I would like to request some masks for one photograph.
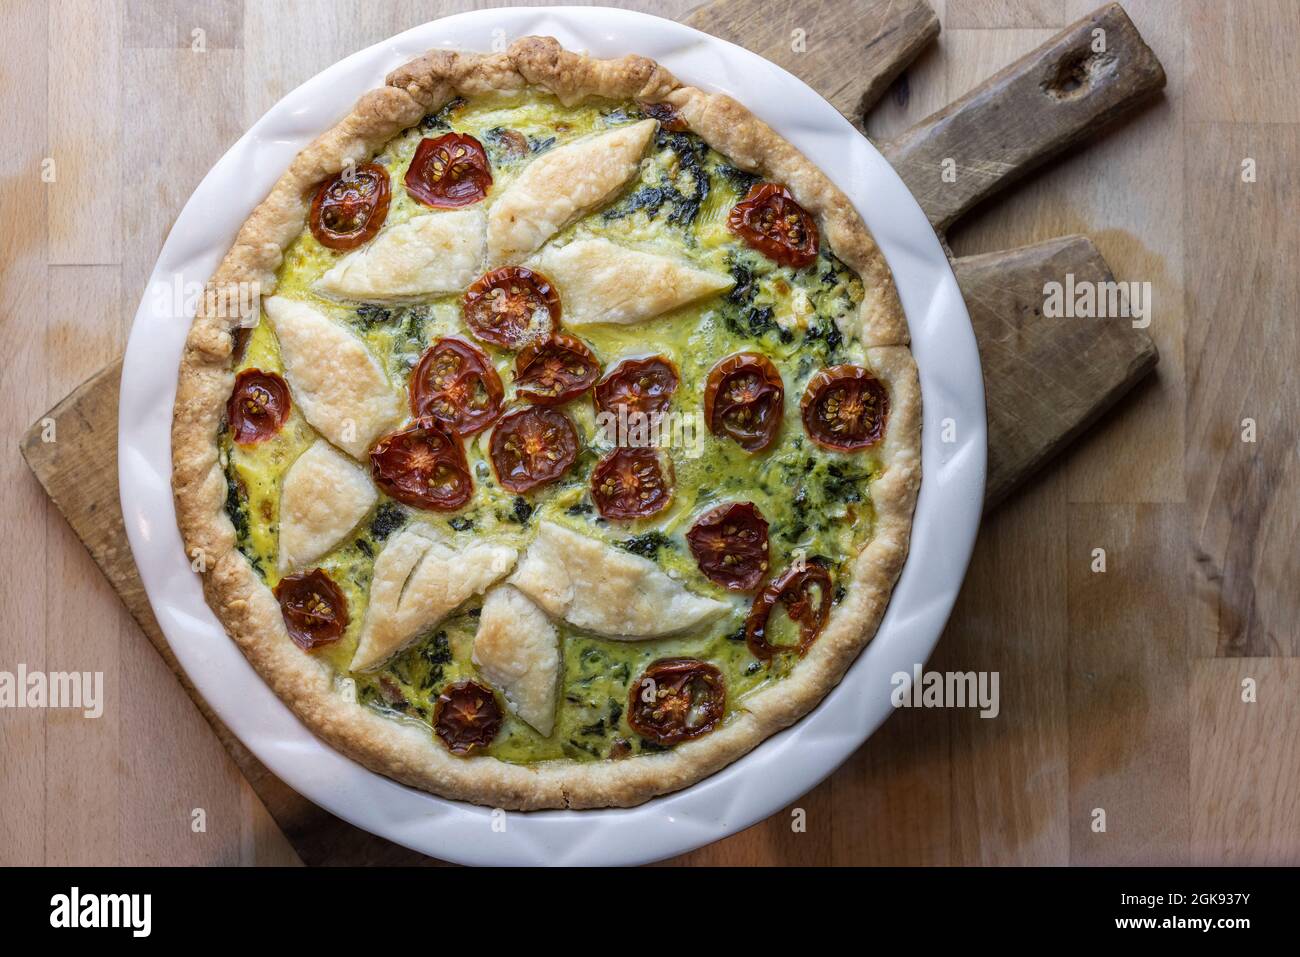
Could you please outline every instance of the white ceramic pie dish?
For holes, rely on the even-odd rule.
[[[350,56],[314,77],[280,101],[219,160],[187,202],[164,246],[133,324],[123,370],[119,417],[119,475],[126,530],[151,605],[174,653],[199,691],[231,730],[266,766],[306,797],[359,827],[438,858],[472,864],[632,864],[660,859],[721,839],[789,806],[843,762],[890,714],[890,676],[928,658],[951,611],[972,550],[982,508],[986,453],[983,383],[975,340],[954,275],[922,211],[885,160],[835,109],[794,76],[741,48],[667,20],[620,9],[557,7],[476,11],[425,24]],[[502,830],[489,809],[435,797],[374,774],[320,742],[262,682],[206,605],[176,527],[170,484],[170,424],[178,364],[192,313],[159,306],[153,290],[206,281],[244,220],[300,148],[346,113],[360,93],[381,85],[387,72],[433,46],[484,50],[529,34],[553,35],[566,47],[608,58],[634,52],[654,58],[685,82],[735,96],[814,160],[856,204],[890,263],[910,325],[924,400],[923,481],[915,516],[911,553],[878,634],[834,691],[809,716],[727,768],[690,788],[630,809],[510,813]],[[943,420],[956,422],[956,442],[940,442]]]

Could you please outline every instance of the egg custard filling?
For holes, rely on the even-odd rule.
[[[393,720],[415,724],[455,756],[488,755],[516,765],[564,759],[585,763],[666,750],[724,728],[755,693],[787,678],[844,597],[850,564],[874,534],[873,485],[891,404],[858,333],[865,281],[838,259],[786,187],[744,171],[685,127],[668,106],[587,98],[573,106],[536,89],[454,99],[387,143],[374,157],[319,184],[306,228],[290,244],[254,327],[241,330],[219,453],[238,548],[278,600],[290,638],[331,669],[337,692]]]

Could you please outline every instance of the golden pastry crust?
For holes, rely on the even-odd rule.
[[[634,56],[604,61],[566,51],[552,38],[530,37],[495,55],[433,50],[391,73],[386,86],[363,95],[349,115],[303,150],[242,228],[214,275],[189,334],[181,364],[173,425],[173,483],[180,529],[190,558],[202,557],[205,597],[245,655],[280,698],[325,741],[372,770],[439,795],[509,809],[624,807],[690,785],[737,759],[772,734],[804,716],[832,689],[877,629],[907,554],[911,518],[920,481],[921,399],[916,368],[907,345],[907,328],[888,266],[853,206],[816,166],[735,100],[685,86],[650,59]],[[235,546],[235,532],[224,511],[226,484],[217,450],[224,406],[233,384],[233,332],[243,318],[233,306],[252,283],[264,297],[272,294],[283,251],[303,229],[314,187],[349,163],[365,163],[393,137],[454,97],[522,90],[529,86],[544,88],[569,105],[589,96],[671,103],[692,130],[746,171],[786,184],[798,202],[816,217],[824,239],[839,258],[862,277],[868,293],[860,312],[860,337],[867,346],[868,361],[891,394],[891,413],[881,455],[884,470],[872,487],[876,532],[854,563],[852,580],[823,633],[791,674],[770,688],[752,695],[717,731],[663,753],[596,763],[557,761],[522,767],[487,756],[455,758],[423,728],[388,719],[350,699],[327,667],[289,641],[276,599]]]

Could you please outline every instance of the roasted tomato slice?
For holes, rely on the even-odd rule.
[[[561,334],[526,346],[516,357],[515,382],[520,396],[530,402],[545,405],[558,405],[573,399],[592,387],[599,375],[600,366],[589,348],[578,338]]]
[[[227,404],[227,417],[233,441],[240,445],[254,444],[270,438],[278,432],[287,420],[291,407],[291,399],[287,384],[279,375],[251,368],[237,374],[234,388]]]
[[[673,132],[685,132],[689,127],[680,116],[677,110],[672,104],[663,102],[650,102],[638,101],[638,105],[645,116],[657,120],[663,129]]]
[[[746,623],[746,641],[750,651],[757,658],[768,660],[782,652],[794,651],[802,656],[812,644],[824,626],[833,600],[831,576],[824,566],[810,562],[801,566],[792,566],[771,582],[756,596]],[[799,641],[793,646],[780,646],[770,643],[767,632],[772,612],[778,602],[783,604],[791,621],[799,626]]]
[[[484,198],[493,181],[488,158],[482,144],[472,136],[456,133],[448,133],[434,139],[426,138],[421,141],[407,169],[404,181],[408,193],[419,202],[432,208],[455,208],[470,205]]]
[[[849,451],[867,448],[882,439],[889,410],[889,397],[884,385],[864,367],[846,364],[820,370],[810,381],[801,402],[801,412],[806,431],[816,444],[831,449]]]
[[[705,420],[712,434],[733,438],[746,452],[754,453],[765,449],[775,438],[784,414],[784,386],[779,372],[768,357],[755,353],[737,353],[718,362],[709,373],[705,394]]]
[[[378,164],[368,163],[353,170],[341,172],[318,188],[311,206],[309,223],[311,232],[322,245],[335,250],[350,250],[373,238],[386,219],[390,202],[390,182],[388,170]]]
[[[489,132],[488,137],[506,162],[528,155],[532,151],[527,137],[517,130],[497,128]]]
[[[669,745],[704,734],[716,727],[725,715],[726,699],[725,681],[720,671],[710,663],[690,658],[668,658],[652,663],[630,689],[627,717],[630,727],[640,735],[659,744]]]
[[[608,519],[627,520],[653,515],[667,507],[672,497],[671,470],[666,471],[657,449],[647,447],[617,448],[601,460],[593,470],[591,480],[592,497],[601,516]]]
[[[734,502],[717,506],[700,517],[686,534],[687,541],[702,573],[713,582],[731,590],[750,591],[757,587],[767,572],[769,551],[768,524],[756,506],[748,502]]]
[[[473,492],[473,483],[460,441],[435,419],[425,418],[402,430],[382,437],[370,451],[371,470],[377,485],[395,500],[416,508],[441,511],[452,511],[465,505]]]
[[[495,694],[488,688],[469,679],[445,686],[437,700],[434,730],[453,754],[463,756],[491,744],[503,723],[503,712]]]
[[[462,304],[465,321],[479,340],[515,350],[528,342],[551,337],[561,316],[561,305],[558,293],[544,275],[523,267],[511,266],[494,270],[477,279],[466,291]]]
[[[607,413],[625,422],[633,422],[633,416],[644,416],[646,424],[654,423],[666,413],[679,383],[678,372],[673,363],[661,354],[644,358],[623,360],[595,385],[594,399],[598,413]]]
[[[279,581],[272,591],[280,604],[286,628],[292,640],[302,649],[309,650],[334,642],[341,637],[349,622],[347,601],[341,590],[325,572],[318,568],[306,573],[289,575]]]
[[[479,432],[497,418],[501,410],[503,386],[498,374],[485,353],[478,347],[463,339],[448,337],[436,341],[422,356],[412,372],[409,385],[411,412],[417,418],[431,417],[439,421],[452,433],[465,436]]]
[[[819,233],[815,222],[809,213],[795,201],[784,184],[756,183],[744,198],[732,208],[728,218],[728,227],[748,244],[779,264],[800,269],[816,260],[819,248]]]
[[[542,407],[528,407],[508,414],[498,422],[491,435],[490,454],[499,483],[512,492],[523,493],[560,478],[575,461],[578,450],[578,437],[574,425],[564,413],[554,409]]]

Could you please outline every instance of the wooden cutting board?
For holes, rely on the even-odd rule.
[[[1087,237],[1075,236],[1014,250],[952,260],[970,312],[984,365],[989,426],[989,468],[985,507],[992,507],[1076,437],[1155,366],[1158,355],[1149,337],[1126,320],[1060,320],[1043,318],[1044,284],[1073,274],[1076,281],[1112,281],[1111,271]],[[1164,71],[1120,7],[1112,4],[1085,18],[945,109],[880,148],[909,186],[942,238],[965,211],[1031,168],[1072,147],[1164,86]],[[277,779],[224,727],[181,672],[152,614],[127,544],[119,503],[116,463],[119,361],[90,379],[35,423],[21,442],[24,457],[158,651],[178,677],[303,860],[309,864],[434,863],[429,859],[351,826],[306,800]],[[938,31],[938,20],[923,0],[875,0],[850,6],[838,3],[810,18],[804,0],[714,0],[686,18],[694,26],[748,47],[798,74],[856,123]],[[817,57],[801,56],[792,38],[800,23],[811,22],[827,32]],[[1099,29],[1105,38],[1105,51],[1095,49]],[[52,421],[58,441],[46,441]]]

